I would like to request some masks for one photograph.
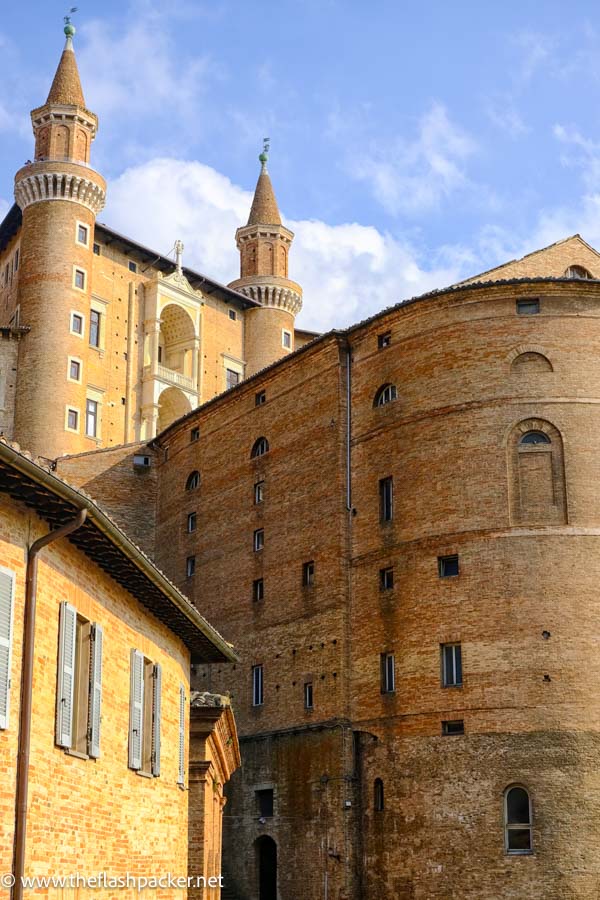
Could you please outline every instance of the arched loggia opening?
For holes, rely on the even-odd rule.
[[[162,391],[159,398],[159,412],[157,426],[157,432],[158,434],[179,418],[190,412],[191,408],[190,402],[183,392],[178,389],[173,387],[169,387]]]
[[[257,859],[258,881],[258,900],[277,900],[277,846],[274,840],[269,836],[263,835],[257,839],[255,844]]]
[[[193,373],[193,357],[195,345],[195,331],[194,324],[189,314],[183,309],[173,304],[169,304],[161,311],[159,341],[159,365],[190,380]]]

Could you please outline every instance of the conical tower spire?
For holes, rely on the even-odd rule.
[[[267,167],[269,144],[268,139],[265,139],[263,151],[259,157],[261,168],[247,225],[282,225],[281,219],[275,195]]]
[[[85,102],[72,41],[75,31],[67,16],[64,30],[66,37],[66,43],[50,89],[46,103],[53,104],[75,105],[85,107]]]
[[[259,157],[261,168],[247,225],[237,228],[236,241],[240,256],[240,277],[229,285],[255,302],[253,307],[247,310],[245,321],[245,341],[246,377],[294,350],[294,319],[302,305],[302,288],[288,278],[288,256],[294,235],[282,222],[267,166],[269,140],[265,138],[263,150]]]

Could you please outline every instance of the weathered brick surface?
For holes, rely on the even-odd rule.
[[[187,875],[187,793],[178,787],[179,684],[188,685],[189,653],[178,638],[152,616],[121,587],[64,539],[43,550],[39,560],[26,872],[28,876],[111,873],[143,875],[172,872]],[[59,603],[68,599],[84,617],[104,626],[102,731],[100,760],[85,760],[69,755],[54,745]],[[17,574],[12,681],[9,728],[0,732],[0,871],[11,872],[14,822],[15,761],[17,744],[24,599],[25,546],[47,531],[46,525],[2,493],[0,497],[0,563]],[[128,767],[128,730],[130,675],[130,650],[134,647],[162,666],[162,745],[160,778],[142,778]],[[184,897],[183,890],[157,891],[158,897]],[[101,899],[114,896],[114,891],[93,891]],[[134,890],[118,891],[123,898],[134,897]],[[53,897],[63,896],[59,890],[46,894]],[[8,899],[8,891],[2,889],[0,897]]]

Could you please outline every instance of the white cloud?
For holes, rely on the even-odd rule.
[[[417,136],[412,141],[399,137],[383,146],[372,143],[355,155],[350,163],[351,173],[356,177],[369,183],[376,198],[389,213],[396,214],[401,212],[420,213],[427,212],[456,192],[470,185],[463,165],[476,149],[476,143],[465,131],[451,121],[444,106],[436,102],[422,117],[419,123]]]
[[[444,247],[433,259],[404,239],[358,223],[331,225],[321,221],[286,221],[296,234],[290,261],[290,276],[302,284],[304,291],[304,308],[299,321],[304,327],[321,330],[348,325],[400,300],[455,281],[472,271],[473,255],[463,248]],[[168,252],[178,237],[185,242],[185,263],[209,276],[226,283],[238,277],[239,258],[234,239],[236,228],[246,220],[253,196],[213,169],[200,163],[161,158],[130,168],[108,186],[109,207],[103,218],[110,226],[163,253]]]

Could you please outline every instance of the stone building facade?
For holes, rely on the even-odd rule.
[[[214,286],[212,303],[228,328],[243,330],[226,345],[201,323],[208,305],[186,309],[194,332],[170,308],[197,276],[164,260],[152,280],[132,280],[110,255],[132,253],[133,243],[96,224],[95,237],[109,248],[92,262],[133,281],[126,303],[149,302],[131,339],[149,350],[138,362],[137,397],[121,404],[139,418],[104,434],[99,451],[48,424],[46,450],[60,475],[95,495],[184,594],[222,626],[240,658],[191,667],[207,730],[213,694],[229,694],[239,727],[242,767],[231,777],[224,814],[224,872],[230,896],[242,900],[397,900],[597,897],[600,889],[600,714],[595,552],[600,535],[598,453],[600,255],[577,235],[444,290],[408,300],[346,330],[294,340],[301,291],[288,277],[289,232],[281,223],[264,159],[249,222],[237,231],[242,274],[229,288]],[[146,385],[163,377],[162,364],[172,373],[198,373],[197,394],[166,408]],[[226,392],[220,354],[246,367]],[[5,254],[15,253],[20,231],[0,228]],[[17,342],[30,348],[35,324],[22,315],[11,324],[30,329]],[[196,341],[212,341],[201,366],[194,368]],[[224,314],[236,302],[237,319]]]
[[[225,873],[236,897],[246,900],[401,898],[596,897],[600,884],[597,860],[600,732],[597,685],[594,546],[598,538],[597,433],[600,256],[577,235],[481,278],[405,302],[347,330],[323,336],[177,421],[148,444],[129,449],[149,456],[155,502],[148,551],[188,596],[202,598],[210,617],[220,616],[241,660],[233,665],[195,666],[192,683],[204,691],[230,691],[239,727],[243,767],[231,779],[225,817]],[[111,496],[110,451],[58,460],[58,470]],[[140,484],[129,464],[130,484]]]
[[[236,660],[229,645],[91,499],[4,440],[0,445],[0,868],[3,874],[0,897],[14,900],[40,892],[49,897],[138,896],[134,879],[162,879],[157,897],[219,897],[223,786],[240,762],[235,723],[226,698],[213,697],[208,728],[206,711],[190,709],[190,662]],[[19,878],[98,879],[105,873],[106,883],[74,881],[26,887]],[[188,893],[187,876],[199,876]],[[169,874],[180,880],[176,887],[165,881]],[[7,878],[17,878],[11,892]]]
[[[0,328],[22,328],[14,409],[7,405],[3,417],[4,432],[34,452],[50,457],[151,438],[178,417],[276,360],[295,350],[294,318],[301,307],[302,288],[287,278],[287,256],[294,234],[282,224],[263,153],[250,222],[237,235],[241,261],[240,278],[228,287],[182,265],[183,243],[174,240],[174,262],[96,221],[106,200],[106,181],[91,166],[91,146],[98,128],[97,116],[86,107],[70,33],[45,104],[31,112],[35,143],[34,155],[15,175],[15,205],[0,224]],[[10,380],[0,364],[0,402]],[[307,338],[300,332],[299,345]]]

